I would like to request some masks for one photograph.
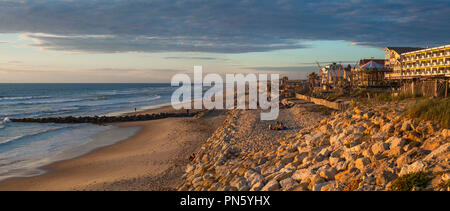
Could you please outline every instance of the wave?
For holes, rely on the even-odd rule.
[[[127,99],[101,100],[100,101],[74,100],[70,101],[66,100],[57,102],[73,103],[75,104],[66,104],[66,107],[62,107],[59,105],[52,106],[45,110],[37,110],[33,109],[23,112],[11,111],[7,113],[0,113],[0,117],[12,117],[16,118],[21,117],[46,117],[65,114],[82,115],[80,112],[84,111],[89,113],[89,111],[100,110],[100,111],[104,109],[108,106],[118,106],[126,104],[135,103],[144,103],[153,101],[161,98],[161,96],[157,95],[150,97],[143,97]],[[45,103],[36,103],[30,102],[23,104],[32,105],[41,105]],[[21,105],[20,103],[15,105]],[[97,107],[99,109],[93,109]]]
[[[155,96],[149,97],[145,97],[125,98],[121,98],[107,100],[91,101],[87,101],[82,104],[76,105],[77,106],[82,106],[93,107],[102,106],[117,105],[135,103],[148,102],[161,98],[161,96],[157,95]]]
[[[50,96],[15,96],[13,97],[0,97],[0,101],[5,100],[20,100],[37,99],[41,99],[50,98]]]
[[[106,96],[97,96],[94,98],[83,98],[63,99],[59,99],[39,101],[19,101],[1,102],[0,100],[0,105],[10,106],[13,105],[34,105],[55,104],[70,103],[81,102],[85,102],[106,101],[113,100],[115,99],[110,99]],[[161,97],[158,95],[149,98],[145,97],[138,97],[142,99],[152,100],[156,97],[157,98]],[[140,102],[138,101],[132,101],[128,100],[125,102]]]
[[[88,100],[89,99],[56,99],[54,100],[39,101],[23,102],[14,102],[0,103],[0,105],[35,105],[46,104],[63,103],[76,102],[80,102]]]
[[[84,106],[74,106],[72,107],[53,108],[50,110],[34,110],[26,112],[18,112],[12,111],[9,113],[0,113],[0,118],[3,117],[11,117],[16,118],[27,117],[31,118],[31,117],[35,118],[36,117],[46,117],[56,113],[65,112],[69,112],[79,110]]]
[[[10,122],[10,119],[7,117],[6,117],[1,121],[0,122],[0,129],[5,128],[5,123]]]
[[[161,89],[166,91],[167,87],[149,87],[147,88],[140,89],[126,90],[117,90],[103,91],[99,91],[92,94],[90,96],[104,97],[108,97],[120,95],[129,95],[142,94],[147,93],[152,95],[156,93],[154,92]]]
[[[27,139],[25,138],[30,138],[36,136],[46,133],[55,131],[63,129],[70,128],[70,126],[68,127],[64,127],[52,128],[40,131],[33,133],[17,136],[13,137],[0,141],[0,146],[2,146],[10,144],[15,141],[16,142],[20,140]]]

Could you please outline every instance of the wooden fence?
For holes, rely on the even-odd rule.
[[[322,99],[312,97],[296,93],[296,98],[299,99],[314,103],[315,104],[322,105],[333,109],[342,111],[346,110],[349,106],[349,103],[347,102],[333,102]]]

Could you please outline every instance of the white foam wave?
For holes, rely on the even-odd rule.
[[[3,100],[20,100],[35,99],[42,99],[51,97],[49,96],[16,96],[14,97],[0,97],[0,101]]]
[[[52,128],[43,130],[33,133],[11,137],[7,139],[0,141],[0,145],[4,144],[18,140],[29,137],[35,136],[49,132],[56,131],[61,129],[70,128],[68,127],[58,127],[56,128]]]

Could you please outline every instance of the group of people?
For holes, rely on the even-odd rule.
[[[274,130],[283,130],[287,129],[282,122],[276,121],[276,123],[274,125],[270,124],[269,127],[269,129]]]

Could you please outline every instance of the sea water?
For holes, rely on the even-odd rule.
[[[11,177],[37,175],[44,172],[38,168],[56,161],[75,157],[101,146],[109,145],[132,136],[140,128],[121,128],[109,125],[77,124],[33,123],[17,123],[8,121],[8,119],[29,117],[33,118],[48,117],[110,115],[118,115],[130,112],[143,110],[169,104],[172,92],[178,87],[172,87],[168,84],[0,84],[0,180]]]

